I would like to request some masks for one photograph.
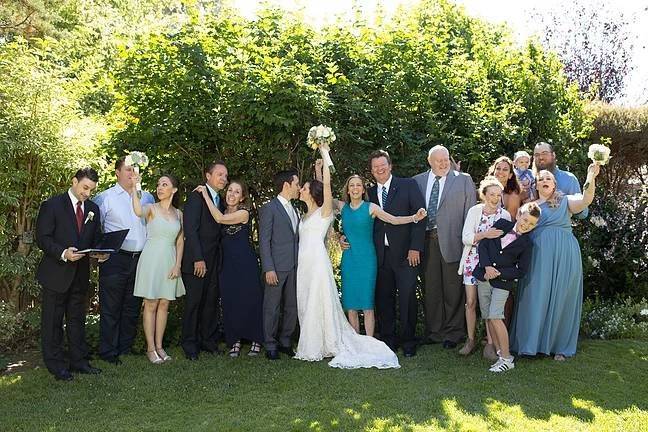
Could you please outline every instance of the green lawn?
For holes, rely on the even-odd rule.
[[[464,359],[435,345],[422,347],[414,359],[401,359],[401,370],[336,370],[323,362],[312,364],[285,358],[274,363],[262,358],[203,357],[197,362],[189,362],[179,357],[179,350],[170,350],[179,358],[170,363],[156,366],[148,364],[144,356],[127,356],[119,367],[95,361],[105,371],[99,376],[77,376],[72,383],[57,382],[42,368],[0,377],[0,431],[89,431],[120,430],[168,431],[175,430],[208,431],[218,430],[311,431],[378,431],[495,430],[526,431],[537,430],[648,431],[648,342],[628,341],[584,341],[576,358],[563,363],[550,360],[519,360],[515,370],[498,376],[487,371],[487,362],[477,355]]]

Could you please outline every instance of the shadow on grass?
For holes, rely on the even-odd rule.
[[[336,370],[321,362],[313,364],[287,359],[272,363],[262,358],[202,358],[197,362],[188,362],[181,358],[160,366],[149,365],[143,356],[127,356],[121,368],[95,361],[105,372],[97,377],[78,376],[73,383],[57,383],[42,369],[0,377],[0,415],[9,430],[85,430],[102,428],[108,430],[266,430],[356,431],[473,430],[571,430],[582,427],[598,430],[608,424],[624,430],[646,430],[648,426],[648,403],[644,387],[648,379],[648,343],[632,341],[582,342],[578,356],[561,364],[550,359],[517,361],[515,369],[502,375],[487,372],[488,363],[475,354],[466,360],[438,347],[423,347],[414,359],[401,359],[402,368],[398,370]],[[20,412],[30,412],[29,418],[21,417]],[[179,348],[172,353],[179,358]]]

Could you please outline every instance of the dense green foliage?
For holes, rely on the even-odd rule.
[[[24,25],[2,27],[0,37],[0,185],[0,299],[23,311],[35,304],[38,288],[32,277],[39,254],[32,242],[35,215],[42,200],[66,188],[72,173],[81,165],[92,164],[102,172],[101,190],[111,184],[113,159],[133,149],[147,152],[152,162],[144,177],[145,185],[153,185],[157,174],[170,170],[181,179],[185,191],[201,181],[203,168],[211,159],[225,159],[232,177],[241,177],[251,184],[254,202],[259,206],[272,192],[271,173],[285,167],[297,167],[307,180],[315,156],[304,142],[310,126],[323,123],[334,128],[338,137],[332,153],[338,171],[334,180],[338,187],[350,173],[367,174],[366,156],[375,149],[386,148],[393,156],[396,174],[406,176],[425,170],[427,149],[436,144],[445,144],[477,182],[492,160],[543,140],[554,142],[561,166],[584,178],[587,143],[605,136],[617,143],[618,118],[586,107],[575,86],[569,86],[556,56],[532,42],[517,47],[506,30],[467,16],[462,9],[445,0],[426,0],[388,20],[344,22],[319,30],[309,26],[301,17],[268,8],[254,21],[247,20],[211,1],[121,0],[41,0],[28,3],[35,8]],[[588,222],[579,223],[579,235],[583,240],[587,295],[607,297],[623,294],[648,297],[645,271],[637,273],[635,262],[646,263],[645,212],[645,202],[630,191],[629,198],[612,195],[594,207],[606,220],[619,213],[614,231],[602,231]],[[638,146],[613,147],[615,158],[605,174],[628,172],[621,156],[643,151]],[[23,3],[1,11],[0,22],[18,23],[30,12]],[[616,255],[604,262],[601,256],[612,241]],[[611,119],[592,129],[594,117]],[[627,122],[628,135],[635,123]],[[640,174],[641,163],[632,166]],[[641,242],[631,242],[641,233]]]

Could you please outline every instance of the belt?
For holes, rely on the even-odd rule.
[[[139,256],[141,253],[141,251],[137,251],[135,252],[121,249],[117,252],[120,254],[130,256],[131,258],[135,258]]]

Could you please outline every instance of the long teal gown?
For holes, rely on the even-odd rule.
[[[583,282],[581,253],[578,242],[572,232],[571,221],[571,214],[568,209],[568,200],[565,195],[557,208],[550,208],[546,202],[541,205],[542,214],[536,229],[530,233],[533,243],[531,264],[527,276],[520,280],[510,336],[511,350],[523,355],[550,354],[575,355],[577,346],[583,297]]]
[[[373,228],[374,220],[370,213],[370,203],[365,201],[356,209],[351,208],[348,202],[342,209],[342,229],[351,247],[343,252],[341,262],[342,290],[342,305],[344,310],[369,310],[374,309],[375,288],[377,269],[377,261],[373,238]]]

